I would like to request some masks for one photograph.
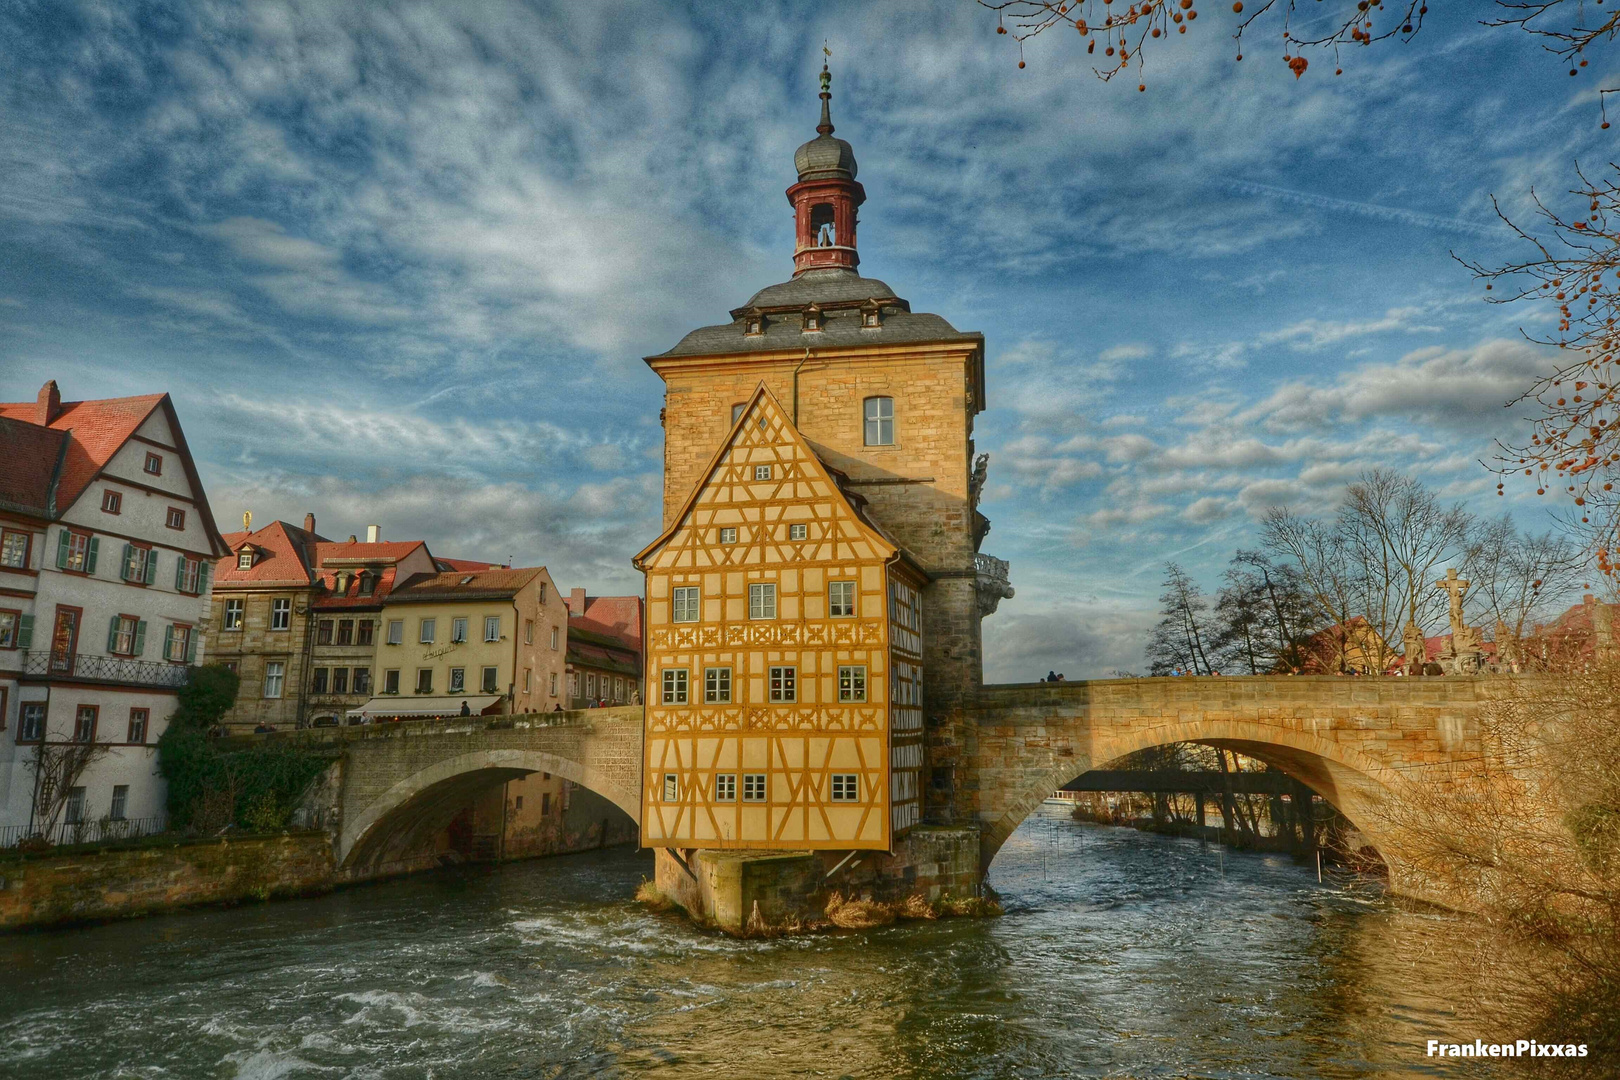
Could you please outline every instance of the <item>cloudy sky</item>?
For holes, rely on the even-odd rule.
[[[1177,559],[1210,585],[1269,504],[1326,509],[1361,468],[1392,464],[1488,511],[1503,508],[1478,461],[1516,420],[1502,405],[1548,360],[1517,335],[1546,313],[1490,305],[1450,252],[1491,263],[1515,252],[1488,199],[1522,215],[1531,189],[1554,195],[1570,186],[1574,161],[1601,168],[1612,152],[1590,91],[1524,38],[1473,24],[1481,3],[1439,4],[1416,42],[1347,52],[1341,78],[1322,57],[1299,82],[1255,41],[1237,64],[1223,4],[1149,60],[1146,89],[1095,80],[1071,30],[1016,48],[971,0],[887,4],[115,3],[15,0],[0,12],[0,395],[18,401],[54,377],[68,399],[171,391],[222,525],[316,514],[325,534],[342,537],[377,521],[389,537],[424,536],[440,554],[549,564],[561,583],[607,592],[640,588],[627,560],[657,529],[661,384],[640,361],[791,272],[791,150],[813,134],[822,41],[833,49],[835,122],[860,159],[863,269],[923,309],[987,335],[989,395],[977,442],[992,454],[987,550],[1011,561],[1018,594],[984,625],[991,679],[1138,668],[1166,559]],[[1535,498],[1509,492],[1526,525],[1545,524]]]

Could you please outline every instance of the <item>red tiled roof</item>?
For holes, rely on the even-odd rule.
[[[0,507],[40,517],[53,517],[52,488],[63,460],[65,444],[70,441],[66,433],[39,426],[23,420],[0,416],[0,444],[6,464],[0,471]]]
[[[57,507],[63,511],[80,496],[96,475],[168,395],[159,394],[91,401],[62,402],[58,413],[47,426],[51,430],[72,432],[58,482]],[[40,407],[37,402],[0,403],[0,416],[34,424]]]
[[[365,559],[398,561],[424,545],[424,541],[383,541],[370,543],[358,541],[333,542],[322,539],[316,543],[315,564],[322,566],[330,559],[360,560]]]
[[[371,595],[361,595],[358,573],[351,579],[345,592],[340,595],[336,593],[336,570],[320,570],[316,576],[325,593],[315,601],[313,606],[318,609],[349,609],[379,607],[392,591],[397,575],[397,567],[390,565],[379,568],[377,581]]]
[[[446,572],[453,571],[475,571],[499,568],[501,564],[472,560],[445,558],[435,557],[435,563]]]
[[[520,591],[546,571],[544,567],[507,569],[459,570],[436,574],[416,574],[394,590],[393,599],[397,602],[416,600],[448,600],[509,597]]]
[[[641,646],[643,599],[638,596],[622,596],[600,597],[586,596],[582,613],[570,615],[569,625],[621,639],[630,647],[639,651]]]
[[[325,539],[282,521],[277,521],[252,533],[233,532],[224,536],[231,554],[218,560],[215,569],[215,587],[228,587],[232,585],[262,585],[279,584],[305,586],[312,584],[311,553]],[[253,566],[246,570],[238,568],[237,556],[243,544],[251,544],[257,551]]]

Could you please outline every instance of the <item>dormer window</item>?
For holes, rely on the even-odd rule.
[[[243,547],[238,554],[238,570],[244,570],[251,569],[254,564],[254,551],[249,547]]]
[[[763,313],[756,311],[749,311],[744,314],[744,331],[746,336],[761,336],[764,331],[764,318]]]
[[[882,312],[881,305],[874,299],[861,306],[861,328],[880,328],[882,319]]]
[[[377,577],[375,574],[369,571],[365,571],[360,574],[360,584],[359,593],[363,596],[370,596],[374,594]]]
[[[820,332],[823,328],[823,313],[819,306],[813,303],[804,310],[803,319],[803,331],[808,332]]]

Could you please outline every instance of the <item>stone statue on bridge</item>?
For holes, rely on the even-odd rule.
[[[1446,674],[1474,674],[1482,671],[1484,659],[1479,628],[1466,626],[1463,613],[1463,598],[1471,584],[1468,580],[1460,579],[1455,568],[1448,568],[1445,578],[1435,583],[1435,588],[1448,592],[1450,633],[1448,646],[1439,659]]]

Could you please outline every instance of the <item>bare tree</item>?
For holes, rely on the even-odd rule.
[[[1284,507],[1272,507],[1264,516],[1261,546],[1278,557],[1292,561],[1308,602],[1324,628],[1316,637],[1316,641],[1331,651],[1324,664],[1342,673],[1347,669],[1350,622],[1360,610],[1362,585],[1342,531],[1332,523],[1295,514]]]
[[[1206,639],[1208,635],[1208,609],[1200,588],[1186,574],[1178,564],[1170,563],[1166,565],[1165,591],[1160,598],[1163,618],[1153,631],[1148,648],[1152,675],[1164,675],[1178,670],[1195,674],[1210,674],[1213,670],[1206,652]]]
[[[1239,550],[1224,575],[1225,584],[1217,596],[1215,606],[1215,650],[1222,670],[1246,670],[1251,674],[1297,670],[1303,665],[1305,644],[1317,624],[1294,567],[1274,564],[1263,552]]]
[[[35,795],[33,817],[33,835],[50,837],[67,807],[80,778],[92,763],[110,751],[108,744],[91,741],[42,742],[37,747],[35,756],[26,765],[34,775]]]
[[[1550,619],[1580,581],[1586,567],[1578,546],[1566,537],[1550,532],[1540,535],[1521,532],[1507,513],[1498,518],[1479,521],[1470,540],[1466,574],[1473,585],[1468,595],[1469,606],[1481,623],[1495,628],[1498,658],[1518,670],[1524,658],[1523,644],[1540,622]]]

